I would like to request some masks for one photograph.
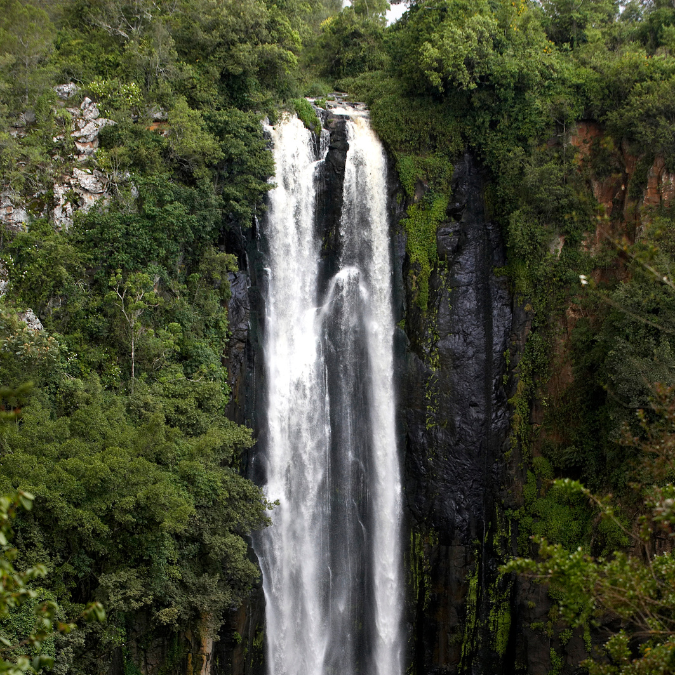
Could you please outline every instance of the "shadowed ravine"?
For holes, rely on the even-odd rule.
[[[266,306],[264,348],[266,407],[263,413],[266,440],[262,458],[267,498],[279,502],[272,516],[273,525],[256,537],[254,546],[262,568],[266,607],[267,668],[270,675],[396,675],[401,672],[402,563],[401,548],[401,481],[396,439],[393,341],[392,268],[387,210],[386,154],[364,115],[345,110],[348,144],[338,241],[338,268],[326,285],[322,280],[318,188],[328,140],[324,130],[320,144],[297,118],[289,118],[270,130],[277,172],[263,229],[266,252]]]

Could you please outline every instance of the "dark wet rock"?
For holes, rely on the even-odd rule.
[[[450,257],[454,256],[462,242],[462,228],[460,223],[450,223],[448,224],[443,224],[438,228],[436,236],[437,242],[437,251],[440,260],[445,261]]]
[[[337,272],[339,264],[340,237],[339,230],[342,212],[343,193],[347,153],[349,146],[347,136],[347,129],[343,118],[329,114],[325,122],[325,127],[330,133],[330,142],[326,158],[320,173],[319,180],[321,185],[317,197],[317,212],[316,223],[321,229],[319,235],[324,243],[322,250],[322,267],[321,276],[324,288],[332,276]]]
[[[402,397],[407,424],[406,457],[407,498],[414,517],[436,528],[447,545],[458,539],[466,545],[485,528],[485,496],[492,486],[493,466],[503,451],[509,420],[507,400],[503,389],[504,357],[511,329],[511,301],[505,279],[494,275],[493,268],[504,264],[504,252],[498,227],[485,219],[482,195],[482,177],[468,156],[455,168],[455,194],[465,194],[467,205],[461,221],[439,228],[438,241],[448,268],[432,275],[431,284],[433,291],[425,338],[416,342],[430,341],[426,350],[433,355],[410,353],[408,359],[408,379]]]
[[[412,629],[414,672],[419,674],[468,672],[496,674],[503,671],[491,647],[492,637],[480,634],[489,610],[486,594],[496,565],[490,565],[491,553],[486,544],[501,478],[500,462],[506,445],[510,418],[503,378],[512,325],[511,299],[505,279],[494,275],[493,269],[504,264],[504,249],[498,227],[486,218],[483,197],[483,176],[468,154],[456,166],[452,189],[456,204],[448,212],[459,220],[442,224],[437,231],[438,256],[444,263],[430,278],[430,302],[426,316],[414,316],[408,331],[411,345],[401,399],[401,410],[405,427],[405,495],[413,530],[431,542],[424,550],[428,567],[424,603],[417,607]],[[475,616],[469,616],[467,600],[469,574],[479,574]],[[467,635],[467,624],[476,626],[473,635]]]
[[[230,338],[226,353],[226,362],[231,393],[228,414],[233,419],[242,418],[241,412],[244,392],[242,391],[245,380],[246,360],[246,350],[249,334],[250,308],[249,291],[249,275],[244,271],[228,274],[230,283],[231,297],[228,306],[228,314],[230,333]]]

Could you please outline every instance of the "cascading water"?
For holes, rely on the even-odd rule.
[[[400,675],[402,654],[400,630],[402,599],[400,536],[401,488],[394,415],[392,274],[386,201],[386,157],[365,116],[344,110],[349,146],[346,162],[340,240],[339,270],[322,291],[320,223],[315,223],[319,171],[325,155],[325,142],[318,151],[313,136],[295,116],[270,129],[276,165],[276,187],[271,191],[265,233],[268,250],[268,282],[264,356],[267,381],[265,462],[267,498],[279,502],[272,515],[272,525],[254,539],[261,565],[266,603],[267,662],[269,675]]]

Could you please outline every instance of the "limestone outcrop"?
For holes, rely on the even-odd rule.
[[[88,167],[99,146],[99,133],[104,128],[115,124],[114,121],[102,116],[96,103],[86,96],[78,107],[65,107],[71,116],[72,124],[69,134],[74,143],[75,153],[70,157],[72,169],[53,184],[53,202],[48,204],[44,194],[32,195],[32,200],[46,205],[41,213],[29,213],[26,199],[17,195],[10,185],[0,192],[0,223],[12,231],[19,231],[26,228],[30,215],[49,216],[56,227],[60,229],[67,229],[72,223],[75,211],[80,210],[85,212],[108,194],[108,179],[103,172]],[[17,138],[23,138],[31,124],[35,122],[35,115],[29,111],[21,115],[10,130],[11,135]],[[62,101],[67,102],[77,95],[79,88],[72,83],[55,86],[56,93]],[[55,144],[65,141],[64,135],[52,138]]]

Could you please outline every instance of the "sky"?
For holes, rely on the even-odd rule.
[[[393,23],[398,20],[407,9],[405,4],[400,4],[398,5],[393,5],[387,12],[387,23],[389,24]],[[343,0],[343,4],[345,7],[351,5],[351,0]]]
[[[406,10],[407,8],[405,4],[401,4],[397,5],[392,5],[387,14],[387,23],[389,24],[393,23],[399,19]]]

